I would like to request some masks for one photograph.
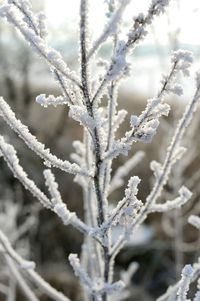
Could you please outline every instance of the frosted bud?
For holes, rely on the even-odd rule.
[[[173,52],[171,60],[172,60],[172,62],[178,61],[182,60],[186,62],[191,63],[193,62],[193,56],[192,52],[179,49],[179,50]]]
[[[174,153],[173,156],[172,161],[175,162],[181,158],[186,151],[186,148],[181,146],[177,146],[175,150],[174,149]]]
[[[172,62],[173,63],[177,62],[177,66],[176,69],[182,71],[185,76],[189,76],[189,68],[190,68],[193,61],[193,55],[192,53],[188,51],[179,50],[174,52],[173,51],[172,60],[171,58]]]
[[[133,127],[137,126],[139,118],[135,115],[131,115],[130,122],[131,126]]]
[[[157,179],[159,178],[162,173],[162,165],[156,161],[155,160],[151,162],[150,165],[151,170],[153,171],[156,178]]]
[[[190,199],[192,195],[192,192],[186,187],[184,186],[183,185],[179,191],[180,197],[183,199]]]
[[[129,196],[133,195],[137,194],[138,190],[137,187],[140,182],[141,181],[139,177],[135,176],[134,176],[130,178],[128,183],[128,187],[125,191],[126,198],[127,197],[131,197]]]
[[[139,13],[138,15],[133,17],[133,20],[136,22],[143,23],[145,18],[144,14],[143,13]]]
[[[157,119],[153,119],[147,122],[148,127],[152,128],[153,129],[157,129],[157,128],[159,124],[159,120]]]
[[[191,277],[192,273],[193,273],[193,269],[191,265],[189,264],[187,265],[185,265],[182,271],[182,275],[186,276],[187,277]]]
[[[193,215],[192,215],[188,218],[188,222],[192,225],[199,230],[200,230],[200,217]]]
[[[177,84],[175,85],[174,86],[174,87],[170,89],[171,91],[172,92],[177,95],[179,96],[183,95],[183,87],[181,85]]]

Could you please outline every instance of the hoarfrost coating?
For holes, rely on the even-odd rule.
[[[121,137],[117,139],[117,131],[127,114],[126,110],[117,110],[118,92],[121,82],[129,76],[130,66],[127,55],[145,38],[154,19],[166,12],[170,0],[151,0],[146,14],[141,13],[133,17],[133,22],[125,37],[121,40],[120,33],[124,10],[129,5],[130,0],[114,1],[109,3],[110,20],[97,40],[91,42],[89,36],[89,0],[80,0],[80,34],[79,39],[80,49],[79,72],[70,69],[60,53],[48,45],[46,38],[47,34],[45,15],[41,13],[35,14],[32,9],[31,3],[27,0],[7,0],[0,8],[0,16],[6,20],[15,27],[25,40],[39,56],[47,62],[54,77],[60,88],[60,96],[40,94],[36,98],[36,102],[45,107],[52,105],[69,106],[69,117],[73,118],[83,129],[83,141],[74,141],[73,146],[75,151],[71,156],[75,163],[60,159],[41,143],[17,117],[5,100],[0,97],[0,117],[10,126],[32,151],[38,155],[49,169],[44,169],[44,180],[48,189],[49,197],[44,194],[28,176],[20,164],[14,147],[5,141],[4,137],[0,135],[0,157],[4,159],[15,177],[39,200],[41,204],[54,212],[62,221],[65,226],[70,224],[84,235],[84,241],[81,259],[80,261],[77,254],[70,254],[68,259],[83,288],[85,301],[108,301],[113,299],[112,294],[120,292],[118,299],[123,297],[122,289],[130,282],[130,273],[136,270],[131,267],[123,277],[125,283],[121,280],[114,281],[114,268],[116,256],[135,230],[147,217],[151,212],[164,212],[179,208],[191,200],[192,193],[187,187],[181,186],[178,197],[159,203],[159,199],[169,179],[173,166],[186,153],[186,149],[181,145],[184,134],[192,119],[200,99],[200,74],[196,74],[196,87],[193,98],[188,103],[178,124],[168,148],[163,163],[153,161],[150,166],[155,177],[155,182],[148,196],[143,200],[139,200],[137,196],[141,179],[134,174],[134,167],[143,160],[144,154],[139,152],[129,159],[112,174],[112,160],[122,154],[127,155],[134,142],[150,143],[155,135],[163,116],[168,116],[171,107],[165,102],[165,97],[171,94],[181,96],[184,92],[184,88],[177,81],[180,75],[189,76],[193,57],[191,52],[180,50],[173,52],[171,58],[171,66],[169,72],[161,77],[160,88],[155,96],[147,101],[146,106],[138,117],[133,111],[130,118],[130,129]],[[34,270],[35,264],[31,261],[25,261],[13,248],[4,233],[0,230],[0,247],[8,265],[15,275],[16,280],[24,293],[30,300],[36,301],[38,292],[28,284],[27,278],[53,300],[64,301],[71,300],[52,287]],[[79,218],[75,212],[71,212],[63,200],[53,171],[55,167],[75,176],[75,180],[83,187],[84,209],[84,221]],[[196,280],[200,273],[199,262],[192,265],[186,265],[182,271],[181,280],[164,295],[159,299],[184,301],[187,297],[191,282]],[[111,37],[112,51],[109,60],[103,63],[105,70],[103,75],[92,71],[92,64],[99,62],[99,49],[106,41]],[[122,199],[117,201],[113,209],[109,210],[110,195],[114,190],[123,185],[128,174],[131,173]],[[194,215],[189,218],[189,223],[199,229],[199,217]],[[116,242],[113,238],[115,227],[120,225],[123,231]],[[197,290],[195,301],[200,297]]]

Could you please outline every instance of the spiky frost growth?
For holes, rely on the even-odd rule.
[[[33,15],[29,1],[11,1],[12,4],[2,5],[0,9],[0,15],[6,18],[8,22],[15,26],[29,44],[35,49],[38,54],[48,62],[51,67],[71,81],[77,85],[80,86],[80,85],[75,75],[71,73],[68,67],[62,58],[60,53],[48,46],[44,40],[40,35],[40,29],[36,23],[34,19]],[[21,15],[18,15],[18,10],[20,11]]]
[[[164,103],[164,97],[170,93],[178,94],[181,95],[182,87],[175,85],[175,80],[177,76],[181,71],[185,76],[189,74],[189,69],[193,60],[192,53],[187,51],[180,51],[182,50],[172,53],[171,62],[171,69],[168,75],[163,75],[161,82],[161,87],[156,97],[147,101],[147,105],[144,111],[139,115],[141,116],[131,115],[130,121],[131,129],[125,133],[125,137],[117,141],[114,141],[111,149],[104,155],[105,159],[110,158],[114,158],[121,154],[127,155],[133,142],[141,141],[147,143],[151,141],[154,136],[159,125],[159,120],[161,116],[167,116],[169,112],[170,108],[168,104]]]
[[[108,218],[99,228],[92,231],[90,235],[96,235],[103,236],[104,238],[105,233],[112,227],[117,225],[118,224],[126,224],[127,226],[133,222],[136,216],[142,205],[141,201],[137,199],[136,195],[138,191],[137,187],[140,181],[141,180],[137,177],[135,176],[130,178],[127,189],[125,191],[125,197],[120,201],[118,203],[115,209],[111,213],[108,217]],[[105,240],[104,243],[105,245]]]
[[[187,299],[187,295],[189,288],[190,282],[193,274],[193,270],[191,265],[185,265],[185,266],[182,271],[180,285],[179,283],[179,288],[177,294],[177,301],[186,301]]]
[[[67,161],[63,161],[50,153],[49,149],[45,149],[44,145],[38,141],[36,137],[30,133],[28,127],[27,127],[21,123],[21,121],[17,119],[14,113],[9,106],[4,100],[1,96],[0,101],[0,115],[8,124],[19,136],[22,140],[23,139],[27,146],[31,149],[44,160],[44,162],[47,166],[51,166],[51,165],[67,172],[75,174],[79,172],[80,171],[81,173],[80,167]]]
[[[90,232],[90,228],[85,224],[77,217],[76,213],[72,212],[69,211],[65,203],[64,203],[58,190],[58,185],[53,174],[50,169],[48,169],[44,171],[44,176],[46,181],[45,183],[47,186],[49,190],[51,197],[51,201],[52,209],[61,219],[65,225],[71,224],[72,225],[81,232],[85,234],[87,234]]]
[[[198,103],[200,98],[200,86],[199,74],[196,75],[196,90],[193,99],[188,104],[182,117],[179,122],[171,142],[168,149],[164,163],[161,165],[155,162],[152,167],[154,171],[156,177],[156,181],[154,186],[150,194],[147,198],[145,206],[141,215],[145,216],[145,212],[147,212],[152,205],[155,204],[162,191],[163,187],[166,183],[168,179],[172,167],[178,159],[180,159],[184,149],[180,146],[181,140],[186,129],[190,122],[193,115],[197,108]],[[181,192],[183,199],[188,199],[191,193],[185,189]]]
[[[23,184],[25,188],[29,190],[41,203],[44,207],[48,208],[52,208],[51,203],[44,193],[37,187],[33,181],[28,178],[28,176],[20,165],[19,162],[16,152],[13,146],[5,142],[4,138],[0,135],[0,150],[9,167],[13,173],[16,178]]]
[[[47,98],[45,94],[40,94],[40,95],[36,97],[36,102],[40,104],[40,105],[44,107],[48,107],[49,105],[53,105],[55,107],[58,105],[63,105],[68,104],[68,100],[61,96],[57,97],[52,96],[54,95],[49,95]]]

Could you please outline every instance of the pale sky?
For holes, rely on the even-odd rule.
[[[160,43],[164,44],[168,43],[168,34],[169,30],[172,31],[180,30],[180,42],[184,43],[197,44],[200,42],[200,35],[199,31],[200,25],[200,0],[172,0],[168,11],[169,11],[168,15],[157,17],[154,23],[154,29],[156,33],[156,36]],[[72,28],[78,24],[78,18],[80,0],[46,0],[46,13],[51,25],[56,27],[63,23],[70,28]],[[91,9],[90,7],[91,18],[90,18],[92,27],[96,36],[100,33],[106,20],[105,13],[106,4],[105,4],[104,0],[91,0]],[[124,19],[127,23],[131,22],[132,17],[136,15],[140,12],[145,12],[151,0],[132,0],[124,15]],[[145,43],[149,43],[153,35],[149,35]]]
[[[153,25],[150,29],[149,33],[142,43],[143,45],[155,45],[155,40],[162,45],[171,45],[168,49],[171,49],[172,44],[170,44],[169,34],[178,31],[180,32],[178,42],[186,44],[193,44],[197,46],[196,49],[198,52],[198,45],[200,45],[200,0],[171,0],[170,5],[167,11],[168,13],[155,18]],[[49,25],[55,29],[62,24],[62,29],[59,37],[59,31],[55,31],[57,35],[56,38],[66,40],[70,37],[66,36],[71,32],[71,35],[78,34],[79,14],[79,10],[80,0],[46,0],[46,13],[49,20]],[[142,91],[148,95],[154,95],[161,76],[169,62],[158,58],[144,56],[141,61],[137,59],[134,62],[134,74],[138,74],[137,75],[128,87],[130,89]],[[107,19],[105,15],[105,8],[107,8],[104,0],[90,0],[90,16],[91,27],[93,31],[93,38],[97,37],[101,32]],[[138,13],[147,11],[149,4],[152,0],[131,0],[131,3],[125,11],[123,20],[127,25],[125,32],[126,34],[131,25],[133,16],[137,16]],[[191,92],[188,86],[186,98]],[[68,32],[66,33],[66,28]],[[52,36],[54,39],[54,34]]]

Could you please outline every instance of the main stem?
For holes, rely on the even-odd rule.
[[[80,36],[81,58],[81,74],[82,90],[86,107],[89,115],[94,119],[93,104],[91,103],[89,90],[88,79],[88,72],[87,67],[88,69],[87,59],[86,40],[87,10],[87,0],[81,0],[80,11]],[[98,217],[97,222],[99,226],[104,223],[105,219],[102,190],[100,183],[100,176],[102,164],[100,142],[97,127],[95,127],[93,133],[94,151],[95,161],[95,165],[94,184],[97,201],[98,207]],[[104,265],[104,283],[108,283],[109,273],[109,265],[110,259],[109,250],[108,246],[101,245],[103,249]],[[103,301],[107,301],[107,292],[102,295]]]

